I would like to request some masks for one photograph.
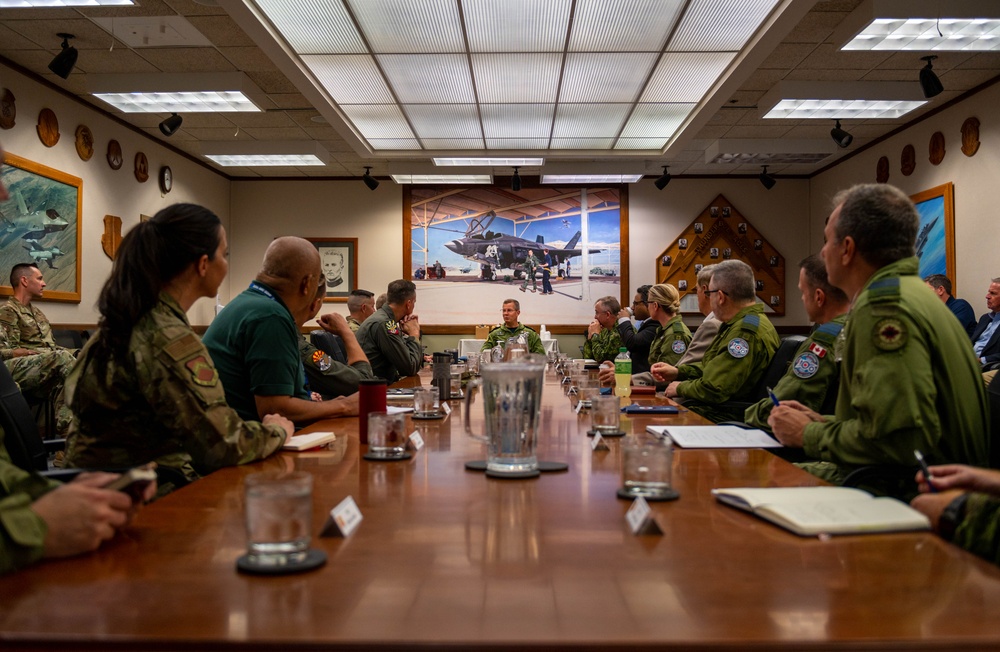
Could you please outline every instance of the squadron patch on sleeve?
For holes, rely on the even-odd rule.
[[[204,356],[200,355],[184,363],[185,367],[191,372],[194,382],[199,385],[207,387],[215,387],[218,381],[218,374],[215,368],[208,362]]]
[[[901,320],[891,317],[880,319],[873,328],[873,344],[880,350],[889,352],[898,350],[904,346],[908,339],[908,334],[905,326]]]
[[[671,346],[671,350],[676,354],[683,354],[686,350],[686,346],[683,340],[679,339],[675,339]]]
[[[390,334],[395,335],[399,335],[401,331],[398,322],[395,320],[389,320],[385,322],[386,331]]]
[[[812,377],[818,372],[819,366],[819,359],[816,354],[810,351],[806,351],[797,358],[793,366],[793,372],[796,377],[803,379],[807,379]]]
[[[731,340],[730,341],[727,348],[731,356],[738,359],[746,356],[749,352],[749,344],[745,339],[736,337]]]
[[[312,361],[320,371],[324,372],[330,369],[332,365],[332,358],[327,354],[320,350],[315,350],[312,355]]]

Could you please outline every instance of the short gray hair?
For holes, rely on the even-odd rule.
[[[722,290],[736,302],[751,302],[755,300],[755,282],[752,268],[745,262],[738,260],[726,260],[715,265],[711,279],[718,289]]]
[[[609,295],[597,300],[597,304],[601,305],[603,309],[608,311],[615,315],[616,315],[621,311],[621,307],[620,303],[616,297]]]
[[[702,286],[708,286],[711,281],[716,266],[714,263],[709,265],[705,265],[697,275],[696,280],[697,285]]]
[[[878,269],[899,260],[915,255],[915,243],[919,226],[919,215],[911,199],[898,188],[885,184],[859,184],[837,194],[834,200],[834,207],[841,206],[834,236],[840,241],[849,236],[854,240],[859,257]]]

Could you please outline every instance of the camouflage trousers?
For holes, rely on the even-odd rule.
[[[31,402],[51,401],[55,412],[55,436],[65,436],[73,415],[65,404],[64,397],[64,382],[75,362],[75,357],[67,350],[55,350],[9,359],[4,362],[24,396]]]

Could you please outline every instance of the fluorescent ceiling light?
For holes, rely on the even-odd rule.
[[[493,182],[492,175],[486,174],[462,175],[430,174],[392,174],[391,177],[397,184],[490,184]]]
[[[807,164],[814,164],[827,158],[836,151],[836,144],[830,139],[720,139],[712,143],[705,151],[705,162],[709,164],[726,165],[746,164],[761,165],[802,163]]]
[[[205,154],[206,157],[224,167],[285,166],[303,167],[308,166],[323,166],[326,164],[314,155],[278,155],[270,154],[248,155],[219,155]]]
[[[540,166],[544,164],[545,158],[478,158],[460,157],[458,158],[433,158],[433,161],[436,166],[479,166],[502,167],[525,166]]]
[[[0,0],[0,8],[58,7],[95,6],[130,6],[136,4],[131,0]]]
[[[758,105],[763,118],[810,119],[896,119],[927,103],[917,82],[780,82],[760,99]]]
[[[866,0],[845,19],[832,38],[834,43],[842,44],[842,50],[981,51],[1000,51],[1000,4],[993,1],[975,0],[928,1],[924,0]]]
[[[543,174],[541,177],[541,184],[570,184],[593,183],[635,183],[643,178],[643,174]]]
[[[294,166],[301,167],[326,165],[329,158],[328,152],[320,145],[313,141],[220,141],[218,142],[201,142],[202,155],[224,167],[243,166]]]
[[[87,75],[88,92],[125,113],[181,113],[204,112],[259,112],[264,95],[244,73],[167,73],[163,74],[139,74]]]

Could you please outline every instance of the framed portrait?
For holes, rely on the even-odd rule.
[[[315,245],[320,255],[322,268],[327,290],[325,302],[346,302],[351,292],[358,288],[357,256],[358,238],[305,238]]]
[[[47,286],[43,298],[52,301],[81,302],[81,262],[82,180],[78,178],[6,152],[0,179],[8,190],[9,199],[0,203],[0,214],[4,228],[0,228],[0,295],[12,295],[12,290],[7,279],[10,268],[19,263],[35,263],[41,271]]]
[[[946,274],[956,288],[955,245],[954,183],[947,183],[910,196],[919,213],[920,219],[916,244],[916,254],[919,260],[919,273],[921,278],[934,274]]]
[[[699,234],[703,232],[703,223],[699,222],[694,223],[694,233]]]

